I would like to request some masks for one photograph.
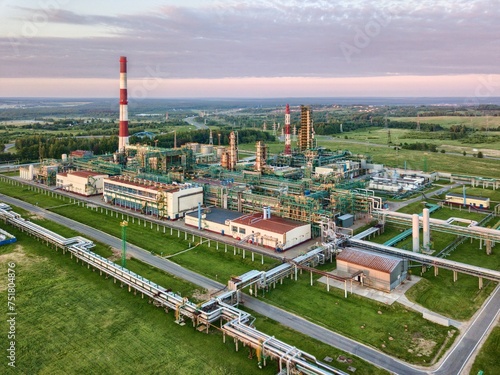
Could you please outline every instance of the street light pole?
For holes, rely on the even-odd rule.
[[[122,267],[126,267],[126,229],[128,225],[128,222],[126,221],[122,221],[120,224],[120,225],[122,229]]]

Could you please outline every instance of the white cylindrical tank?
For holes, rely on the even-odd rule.
[[[62,158],[61,156],[62,162],[67,162],[68,158],[68,155],[66,154],[62,154]]]
[[[213,145],[208,145],[204,144],[206,145],[201,145],[200,153],[201,152],[203,154],[209,154],[213,153]]]
[[[194,153],[199,153],[200,151],[200,145],[199,143],[191,142],[192,143],[187,143],[186,146],[191,149]]]
[[[225,146],[217,146],[216,148],[217,158],[221,158],[226,148]]]

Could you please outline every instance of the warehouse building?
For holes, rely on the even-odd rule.
[[[103,193],[103,180],[109,175],[100,173],[88,171],[71,171],[73,172],[56,173],[56,186],[62,190],[63,190],[85,196],[99,195]]]
[[[184,216],[186,212],[191,211],[198,207],[198,203],[203,203],[203,188],[199,186],[191,184],[166,184],[158,182],[125,176],[118,176],[108,178],[104,180],[104,201],[116,205],[139,211],[145,214],[156,216],[161,219],[165,219],[174,220]]]
[[[337,266],[337,270],[351,275],[360,271],[363,273],[355,278],[364,285],[376,289],[389,292],[398,286],[402,281],[406,279],[408,269],[408,265],[406,260],[401,259],[394,257],[351,248],[345,248],[336,256]]]
[[[490,198],[470,196],[466,194],[465,199],[465,205],[474,207],[482,209],[489,209],[490,205]],[[464,198],[463,194],[447,193],[445,197],[446,203],[457,205],[464,205]]]

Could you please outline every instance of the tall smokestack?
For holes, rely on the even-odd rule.
[[[129,144],[128,116],[128,107],[127,84],[127,58],[124,56],[120,56],[120,95],[119,134],[119,143],[118,152],[125,152],[125,146]]]
[[[285,125],[284,129],[285,137],[285,155],[291,155],[291,129],[290,122],[291,124],[290,117],[290,111],[289,104],[286,105],[285,116]]]

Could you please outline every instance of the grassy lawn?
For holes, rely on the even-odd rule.
[[[420,314],[407,309],[401,305],[396,303],[390,306],[361,297],[349,294],[348,299],[344,298],[344,291],[332,287],[328,293],[325,285],[316,282],[310,287],[310,276],[305,274],[296,281],[288,279],[284,280],[283,285],[273,289],[263,297],[260,293],[258,298],[304,317],[309,320],[378,349],[388,354],[409,362],[422,365],[427,365],[431,363],[439,349],[444,343],[448,334],[455,335],[455,330],[435,324],[423,319]],[[333,265],[329,264],[324,268],[333,269]]]
[[[491,374],[500,374],[500,363],[498,358],[500,351],[500,326],[496,325],[498,326],[494,327],[491,333],[484,344],[476,358],[472,367],[470,374],[477,374],[480,370],[484,371],[484,375]]]
[[[18,373],[63,374],[70,373],[115,374],[157,373],[186,374],[200,373],[209,374],[252,374],[258,371],[264,374],[276,374],[277,363],[270,362],[263,370],[257,370],[256,360],[249,360],[247,349],[236,353],[231,339],[222,344],[222,336],[214,330],[208,335],[195,331],[189,324],[181,327],[173,323],[173,313],[166,314],[127,290],[80,265],[58,252],[43,245],[12,227],[0,223],[2,227],[18,237],[18,243],[0,247],[0,266],[4,271],[10,261],[16,262],[16,307],[19,312],[16,328],[16,364]],[[327,355],[334,356],[343,355],[353,358],[353,364],[365,373],[376,374],[387,373],[363,361],[282,326],[271,320],[258,316],[259,328],[291,343],[321,359]],[[183,295],[191,297],[198,290],[195,286],[133,259],[127,261],[127,268]],[[45,221],[44,226],[51,226],[60,233],[64,232],[64,227]],[[6,293],[0,295],[0,303],[6,305]],[[347,368],[345,364],[333,363],[334,367]],[[7,372],[7,364],[3,361],[1,370]],[[5,328],[2,324],[2,335],[6,335]]]
[[[478,290],[478,279],[475,277],[459,273],[457,282],[453,283],[453,278],[452,271],[439,269],[439,275],[435,276],[432,268],[422,275],[422,280],[409,289],[406,294],[407,298],[431,310],[456,320],[468,320],[484,302],[496,286],[497,284],[484,279],[484,286],[482,290]],[[420,275],[420,268],[414,268],[413,272]]]

